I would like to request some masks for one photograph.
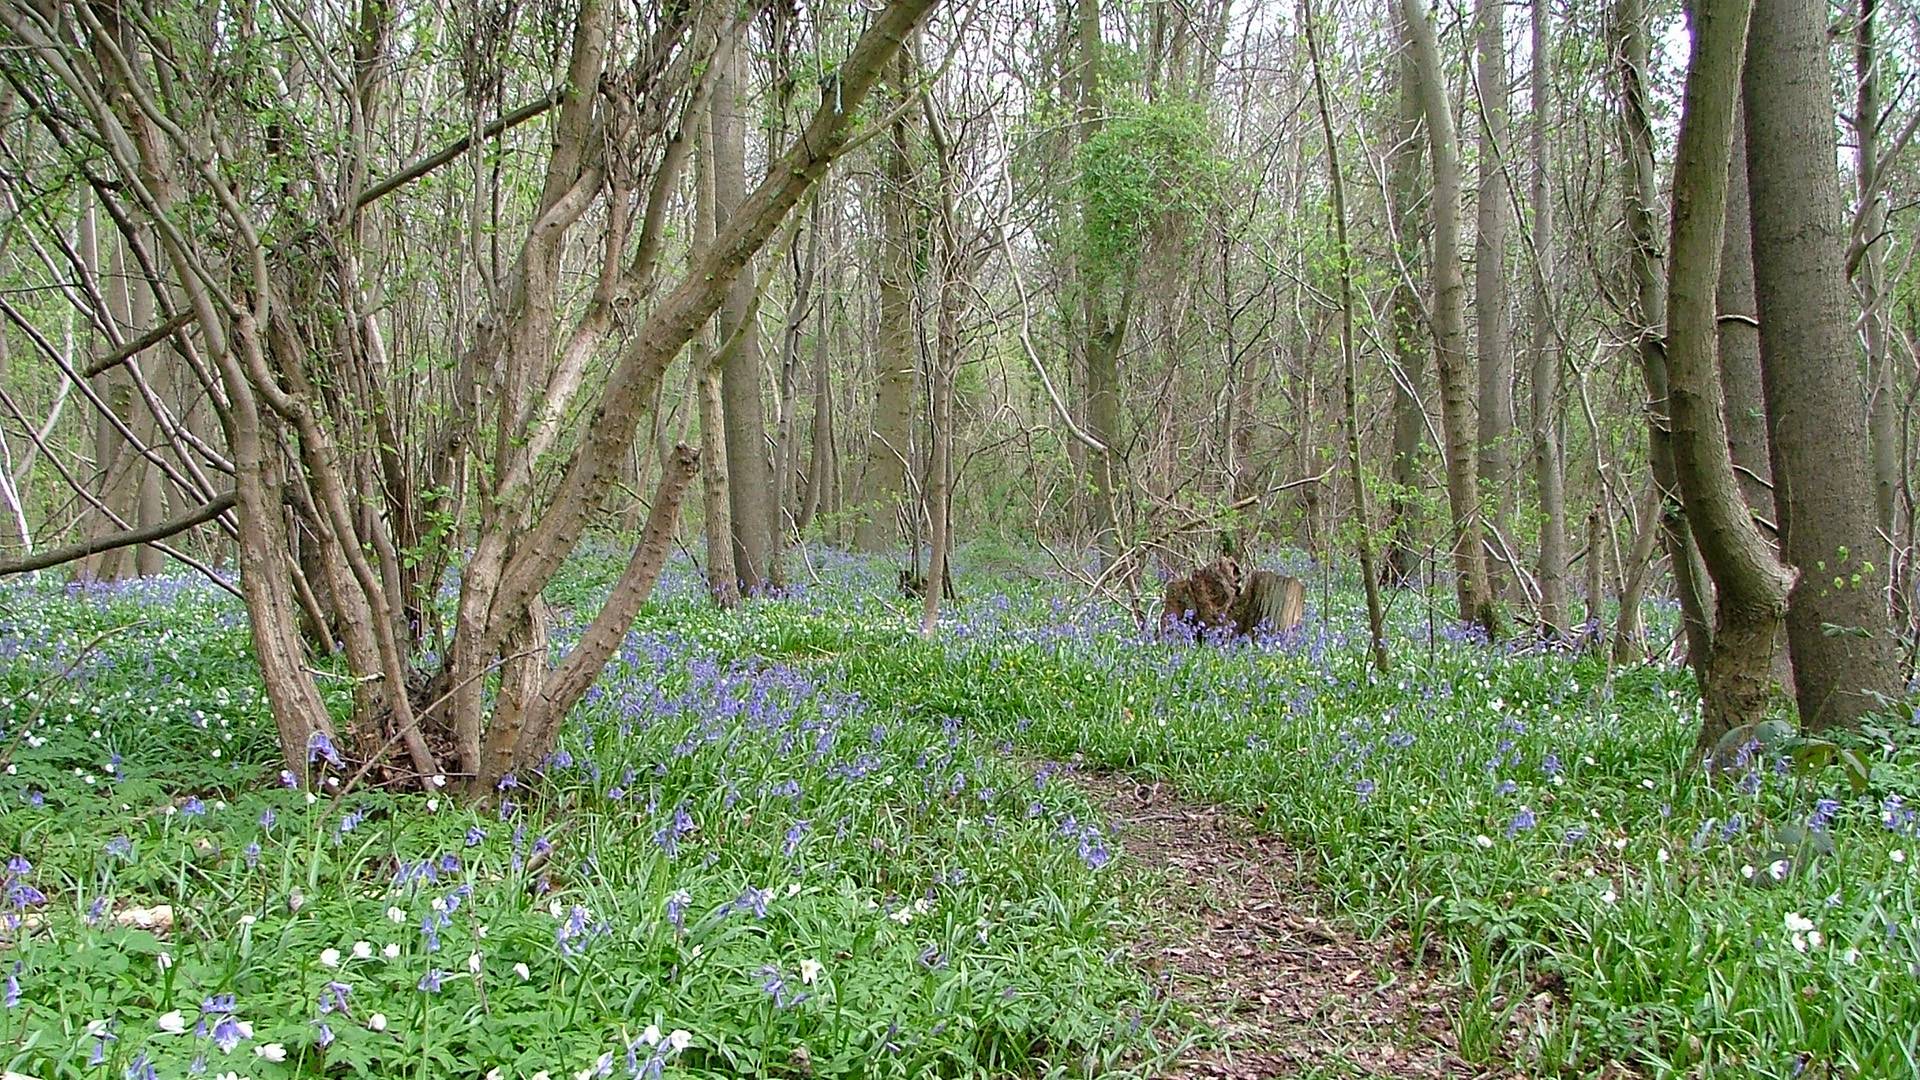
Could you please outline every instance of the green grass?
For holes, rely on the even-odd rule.
[[[1072,784],[1024,762],[1064,758],[1169,781],[1188,798],[1235,806],[1308,850],[1330,898],[1362,933],[1397,934],[1462,984],[1454,1027],[1464,1054],[1489,1061],[1516,1057],[1537,1075],[1586,1075],[1609,1060],[1669,1076],[1902,1076],[1920,1073],[1920,847],[1901,801],[1920,795],[1912,723],[1904,713],[1874,732],[1868,790],[1762,747],[1744,769],[1709,781],[1691,762],[1696,697],[1685,673],[1654,664],[1612,669],[1589,655],[1514,651],[1427,633],[1418,604],[1396,605],[1394,671],[1382,680],[1366,670],[1356,595],[1316,576],[1306,632],[1283,642],[1225,648],[1146,642],[1117,610],[1086,606],[1008,551],[960,566],[961,603],[931,643],[911,633],[918,611],[891,594],[892,566],[814,553],[824,579],[795,598],[713,613],[683,571],[672,575],[540,777],[521,777],[507,820],[441,800],[362,793],[312,803],[275,785],[271,732],[234,605],[211,590],[161,587],[72,596],[48,583],[0,591],[0,722],[13,771],[0,779],[0,844],[32,865],[13,877],[46,895],[5,938],[0,964],[19,964],[20,1002],[0,1014],[0,1062],[35,1076],[119,1076],[143,1054],[174,1076],[205,1052],[213,1075],[478,1075],[573,1075],[606,1055],[614,1076],[647,1026],[689,1033],[684,1052],[635,1045],[637,1067],[659,1053],[668,1075],[1102,1075],[1141,1070],[1185,1037],[1180,1016],[1118,959],[1118,947],[1157,906],[1123,861],[1097,869],[1112,841]],[[227,1055],[191,1031],[204,998],[232,992],[253,1036]],[[615,563],[588,555],[549,596],[590,607]],[[165,936],[115,924],[115,911],[171,902],[178,924]],[[420,923],[464,887],[432,950]],[[319,1011],[330,977],[351,985],[346,1013]],[[682,929],[666,910],[677,889],[688,894]],[[678,810],[693,827],[662,848]],[[155,1033],[174,1008],[189,1032]],[[286,1047],[284,1063],[255,1055],[268,1042]],[[759,918],[748,887],[774,893]]]

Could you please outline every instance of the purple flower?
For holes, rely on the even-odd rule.
[[[212,1032],[212,1038],[223,1053],[231,1054],[241,1041],[251,1036],[249,1026],[235,1019],[229,1011],[216,1024]],[[227,1007],[231,1009],[230,999]]]
[[[1536,818],[1534,812],[1528,807],[1522,806],[1515,815],[1507,829],[1507,835],[1510,840],[1520,832],[1533,829],[1536,824]]]
[[[199,816],[205,814],[207,809],[205,803],[197,797],[189,797],[180,808],[180,813],[185,816]]]
[[[16,961],[13,965],[5,980],[4,998],[0,998],[0,1002],[5,1008],[10,1010],[18,1006],[22,996],[22,990],[18,977],[23,965],[21,961]]]
[[[783,849],[785,857],[791,859],[797,852],[810,826],[810,820],[804,819],[797,819],[786,832]]]
[[[335,1012],[346,1014],[348,1010],[348,998],[351,992],[351,986],[337,981],[328,981],[323,986],[318,1005],[320,1013],[324,1015]]]
[[[1817,831],[1824,831],[1829,826],[1840,807],[1839,801],[1830,798],[1822,798],[1816,801],[1814,811],[1808,821],[1808,828]]]
[[[479,845],[486,839],[486,832],[480,827],[476,825],[469,828],[466,834],[465,840],[466,846],[470,847]]]
[[[322,1049],[329,1047],[335,1038],[330,1026],[324,1021],[317,1019],[311,1022],[316,1029],[316,1043]]]
[[[429,993],[436,993],[440,991],[445,974],[437,969],[428,971],[417,983],[417,989],[422,992]]]
[[[767,905],[772,896],[771,890],[761,890],[748,885],[737,899],[732,902],[731,909],[734,913],[751,911],[757,919],[764,919],[767,914]]]
[[[135,1058],[132,1063],[128,1065],[124,1072],[125,1080],[158,1080],[158,1074],[153,1064],[143,1052]]]
[[[257,867],[261,856],[261,850],[260,844],[256,841],[250,843],[243,851],[243,857],[248,868],[252,869]]]
[[[317,760],[323,759],[336,768],[344,768],[344,762],[325,731],[315,730],[309,735],[308,758],[310,766]]]
[[[230,1015],[235,1011],[236,998],[233,993],[214,995],[204,999],[201,1005],[201,1012],[206,1015]]]
[[[1367,802],[1377,789],[1376,781],[1370,779],[1361,779],[1355,785],[1355,793],[1361,803]]]
[[[123,835],[119,835],[110,840],[105,846],[106,854],[125,860],[132,861],[134,854],[133,847],[129,838]]]
[[[259,824],[262,829],[270,831],[273,829],[277,820],[277,815],[273,808],[269,807],[262,812],[259,818]]]

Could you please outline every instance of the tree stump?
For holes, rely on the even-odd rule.
[[[1252,636],[1256,631],[1272,634],[1285,633],[1300,624],[1304,617],[1305,601],[1305,588],[1302,580],[1265,570],[1259,570],[1250,574],[1234,605],[1233,616],[1236,633],[1241,636]]]
[[[1235,627],[1235,611],[1240,591],[1240,573],[1238,565],[1231,557],[1222,556],[1214,562],[1168,584],[1164,596],[1160,625],[1163,635],[1177,627],[1189,627],[1196,630],[1230,628]]]

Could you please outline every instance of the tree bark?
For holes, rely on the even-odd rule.
[[[1509,104],[1504,33],[1505,0],[1475,0],[1476,49],[1475,83],[1479,114],[1474,281],[1474,312],[1478,381],[1478,477],[1482,510],[1491,514],[1491,527],[1497,535],[1509,535],[1514,505],[1512,454],[1514,356],[1507,328],[1507,236],[1510,216],[1504,168],[1507,149]],[[1489,588],[1498,595],[1511,586],[1510,576],[1489,561]]]
[[[1532,245],[1537,267],[1531,317],[1533,456],[1541,513],[1541,534],[1537,573],[1540,590],[1538,620],[1543,636],[1552,639],[1565,637],[1568,627],[1566,600],[1566,510],[1563,455],[1564,429],[1561,396],[1561,369],[1550,296],[1556,277],[1548,126],[1550,119],[1550,81],[1548,67],[1548,15],[1545,0],[1533,0],[1531,7],[1531,92],[1533,180],[1532,199]]]
[[[1876,538],[1874,486],[1860,404],[1864,397],[1850,335],[1843,232],[1824,9],[1780,0],[1760,0],[1755,10],[1745,91],[1755,282],[1777,518],[1785,557],[1799,572],[1786,618],[1802,725],[1812,730],[1850,726],[1898,692],[1897,648],[1881,587],[1885,546]]]
[[[1495,633],[1497,617],[1487,578],[1478,490],[1472,372],[1465,350],[1465,286],[1459,254],[1461,207],[1461,174],[1452,113],[1435,35],[1424,0],[1398,0],[1412,41],[1434,170],[1433,321],[1446,447],[1449,502],[1453,525],[1453,553],[1460,618]]]
[[[1343,420],[1348,470],[1355,523],[1356,548],[1367,605],[1372,660],[1376,671],[1385,674],[1390,666],[1385,639],[1383,604],[1373,556],[1372,523],[1369,513],[1359,431],[1356,383],[1358,379],[1354,332],[1354,297],[1351,249],[1349,245],[1344,184],[1315,27],[1316,18],[1309,3],[1304,24],[1327,159],[1338,270],[1341,325]]]
[[[880,193],[881,218],[878,292],[879,310],[879,343],[874,355],[874,411],[861,487],[860,518],[855,530],[855,546],[868,553],[886,550],[899,540],[897,518],[906,496],[914,392],[918,367],[914,326],[915,206],[908,113],[904,111],[894,119],[887,133]],[[891,80],[897,94],[906,94],[908,74],[904,57],[896,59]]]
[[[1428,342],[1413,276],[1422,254],[1421,238],[1426,226],[1425,202],[1419,187],[1424,158],[1420,88],[1404,12],[1396,8],[1395,25],[1403,43],[1398,53],[1399,112],[1389,169],[1390,205],[1400,263],[1391,295],[1391,326],[1396,373],[1393,390],[1393,421],[1385,573],[1387,582],[1397,587],[1413,587],[1421,577],[1423,557],[1418,547],[1422,476],[1421,464],[1428,423],[1425,403]]]
[[[1697,0],[1691,15],[1692,40],[1677,153],[1669,247],[1668,310],[1669,393],[1674,454],[1682,500],[1702,558],[1717,592],[1717,615],[1704,683],[1699,751],[1710,750],[1728,730],[1765,718],[1773,651],[1791,580],[1749,514],[1728,451],[1717,359],[1716,305],[1733,126],[1752,0]]]
[[[750,257],[734,280],[718,315],[718,338],[724,343],[741,334],[738,344],[724,357],[720,373],[726,453],[725,465],[733,540],[733,559],[739,590],[752,595],[771,584],[773,541],[776,515],[761,384],[762,344],[755,314],[758,290]],[[747,56],[744,40],[726,51],[712,99],[713,179],[716,228],[724,228],[745,198],[746,125],[742,116]]]
[[[1625,215],[1631,253],[1630,268],[1635,293],[1633,334],[1647,394],[1648,456],[1658,493],[1662,543],[1668,558],[1681,611],[1688,663],[1703,684],[1712,635],[1705,584],[1693,574],[1692,535],[1680,501],[1669,411],[1667,351],[1663,341],[1667,320],[1667,303],[1657,231],[1659,184],[1655,165],[1649,79],[1650,32],[1644,0],[1619,0],[1613,13],[1618,46],[1623,148],[1629,165]],[[1632,644],[1626,635],[1617,635],[1616,653]]]

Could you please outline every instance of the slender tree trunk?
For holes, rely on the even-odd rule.
[[[1344,182],[1340,169],[1337,140],[1335,136],[1315,28],[1316,18],[1309,5],[1304,25],[1327,157],[1340,289],[1343,390],[1343,422],[1359,564],[1367,602],[1372,657],[1375,669],[1384,675],[1390,665],[1385,639],[1384,612],[1373,553],[1372,521],[1369,513],[1359,432],[1357,397],[1357,363],[1354,338],[1354,304],[1351,251],[1348,240]]]
[[[733,539],[733,555],[739,588],[746,593],[759,592],[772,582],[772,555],[776,508],[768,457],[762,386],[762,342],[754,314],[758,289],[750,259],[733,283],[718,316],[719,338],[724,343],[744,329],[744,336],[722,361],[721,389],[724,402],[725,464]],[[724,228],[745,197],[746,125],[742,114],[746,85],[747,51],[744,40],[726,52],[712,98],[713,178],[716,228]]]
[[[1864,398],[1850,334],[1841,208],[1824,9],[1780,0],[1762,0],[1756,5],[1745,85],[1755,283],[1778,523],[1784,555],[1799,572],[1786,618],[1802,724],[1813,730],[1850,726],[1898,692],[1897,648],[1881,587],[1886,547],[1875,535],[1874,483],[1860,403]]]
[[[1545,0],[1533,0],[1531,7],[1531,91],[1533,179],[1533,247],[1537,265],[1531,317],[1533,457],[1542,515],[1538,575],[1540,591],[1539,624],[1544,637],[1561,639],[1567,632],[1566,587],[1566,512],[1563,451],[1564,435],[1561,395],[1561,365],[1555,337],[1550,292],[1556,283],[1552,196],[1549,171],[1550,82],[1548,64],[1548,13]]]
[[[1497,630],[1497,618],[1487,577],[1478,492],[1472,369],[1467,360],[1465,344],[1465,288],[1458,248],[1461,213],[1461,174],[1454,125],[1435,34],[1423,0],[1400,0],[1400,8],[1410,31],[1434,169],[1433,321],[1446,447],[1449,500],[1453,524],[1453,552],[1460,617],[1493,633]]]
[[[1897,494],[1900,477],[1900,432],[1893,360],[1890,354],[1889,301],[1886,279],[1888,209],[1879,151],[1883,115],[1879,97],[1879,58],[1875,35],[1878,0],[1859,0],[1855,32],[1855,72],[1858,90],[1855,120],[1858,231],[1863,245],[1855,282],[1862,310],[1862,334],[1867,360],[1868,419],[1877,525],[1890,539],[1896,535]]]
[[[1416,585],[1423,571],[1418,532],[1421,513],[1421,463],[1428,423],[1424,400],[1429,347],[1413,276],[1421,257],[1426,220],[1425,203],[1420,188],[1424,140],[1418,73],[1414,65],[1404,12],[1396,8],[1395,24],[1404,46],[1398,50],[1399,115],[1389,169],[1390,201],[1400,262],[1391,297],[1391,325],[1396,370],[1393,391],[1392,451],[1385,570],[1386,582],[1400,588]]]
[[[1697,0],[1691,15],[1692,40],[1675,170],[1668,287],[1668,364],[1673,448],[1683,504],[1717,597],[1713,650],[1706,667],[1699,749],[1710,750],[1727,731],[1765,716],[1774,647],[1791,579],[1749,514],[1728,450],[1717,356],[1716,304],[1730,158],[1751,0]]]
[[[1094,547],[1101,554],[1102,566],[1117,554],[1120,544],[1116,481],[1120,464],[1116,450],[1119,425],[1119,356],[1127,332],[1131,303],[1131,285],[1115,285],[1111,268],[1091,266],[1083,261],[1079,271],[1085,337],[1086,381],[1086,429],[1105,449],[1086,453],[1093,504]],[[1077,121],[1083,146],[1102,129],[1100,79],[1105,52],[1102,34],[1100,0],[1077,0],[1076,24],[1081,70]]]
[[[1666,332],[1667,306],[1657,228],[1659,187],[1654,158],[1652,118],[1648,81],[1650,44],[1647,11],[1642,0],[1619,0],[1614,15],[1619,61],[1623,149],[1629,162],[1626,218],[1634,292],[1635,338],[1647,393],[1649,460],[1660,500],[1661,539],[1670,565],[1681,609],[1688,663],[1703,684],[1712,635],[1705,584],[1693,574],[1692,535],[1680,501],[1669,414],[1668,365],[1663,336]],[[1632,642],[1622,637],[1617,648],[1631,648]]]
[[[1514,359],[1507,329],[1507,235],[1510,216],[1504,166],[1507,149],[1509,103],[1504,34],[1504,0],[1476,0],[1476,87],[1480,114],[1474,274],[1474,315],[1478,365],[1478,476],[1482,508],[1491,514],[1491,528],[1500,537],[1510,534],[1514,500],[1512,453]],[[1493,560],[1489,562],[1489,587],[1497,595],[1513,584]]]

